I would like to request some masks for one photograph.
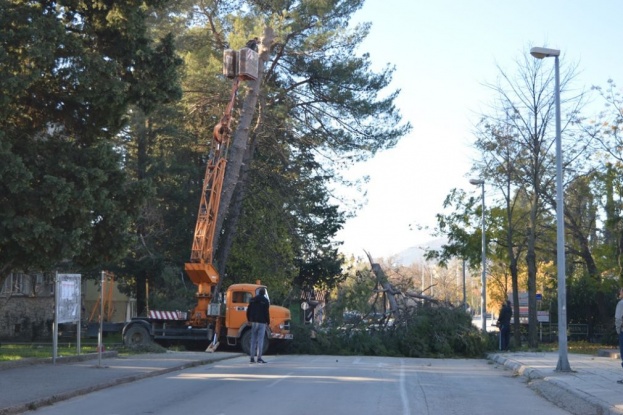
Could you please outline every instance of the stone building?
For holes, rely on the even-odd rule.
[[[38,341],[50,341],[52,336],[54,318],[55,284],[55,274],[39,273],[28,274],[20,273],[13,273],[8,276],[0,290],[0,340],[29,342]],[[107,279],[104,290],[104,322],[110,322],[123,323],[136,315],[135,306],[135,301],[120,292],[116,283],[111,279]],[[102,299],[100,288],[100,281],[88,280],[83,278],[81,286],[81,320],[85,329],[89,326],[99,321],[100,306]],[[83,330],[82,335],[88,334]],[[60,334],[63,327],[59,327]]]
[[[53,322],[54,298],[54,276],[41,273],[32,274],[14,273],[8,276],[0,290],[0,339],[16,341],[33,341],[51,338]]]

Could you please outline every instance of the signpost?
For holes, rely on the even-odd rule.
[[[528,323],[529,312],[528,311],[528,303],[529,297],[527,292],[521,292],[518,294],[519,302],[519,311],[520,309],[519,318],[521,323],[526,324]],[[538,322],[549,322],[549,310],[541,311],[537,310],[537,318]],[[542,294],[537,292],[536,296],[537,304],[538,309],[538,304],[542,299]],[[509,293],[508,298],[512,302],[512,293]]]
[[[529,320],[529,313],[528,304],[529,296],[527,292],[520,292],[518,296],[519,300],[519,315],[518,317],[521,324],[528,324]],[[540,337],[542,341],[543,333],[543,323],[550,323],[550,314],[549,310],[537,310],[537,321],[539,326]],[[540,308],[540,304],[542,300],[542,293],[536,293],[535,295],[537,302],[537,308]],[[512,293],[509,293],[508,298],[512,302]]]

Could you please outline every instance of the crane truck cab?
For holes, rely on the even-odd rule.
[[[261,285],[241,283],[242,284],[234,284],[229,287],[226,294],[226,313],[225,324],[227,328],[227,343],[232,346],[239,345],[244,353],[249,354],[250,350],[251,329],[251,324],[247,321],[246,312],[249,303],[251,299],[258,294],[261,287],[266,290],[266,297],[270,300],[266,286]],[[270,305],[269,311],[270,315],[270,323],[267,329],[263,352],[266,352],[270,344],[274,345],[281,341],[290,340],[294,337],[290,333],[291,312],[287,308],[279,306]]]

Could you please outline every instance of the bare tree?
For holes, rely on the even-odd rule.
[[[483,156],[478,168],[489,183],[499,188],[504,197],[507,212],[508,228],[506,242],[510,266],[515,267],[513,288],[516,293],[519,289],[516,283],[516,268],[519,249],[525,242],[525,258],[528,272],[529,316],[528,342],[531,347],[537,346],[536,280],[539,249],[539,243],[544,236],[544,229],[551,227],[552,217],[551,206],[547,203],[550,199],[544,195],[554,194],[555,172],[555,130],[553,121],[555,112],[554,69],[550,62],[531,58],[526,52],[516,61],[517,69],[515,73],[506,72],[499,67],[500,77],[497,83],[485,85],[497,95],[489,113],[483,115],[482,119],[488,133],[488,139],[479,142],[479,147]],[[584,92],[574,93],[571,89],[571,83],[575,76],[577,65],[571,64],[563,70],[560,85],[562,99],[561,104],[564,108],[563,136],[566,142],[573,142],[573,146],[565,146],[563,165],[567,165],[585,150],[586,146],[578,145],[578,114],[584,103]],[[513,213],[516,199],[526,202],[527,215],[517,218]],[[515,309],[519,306],[516,298]],[[517,237],[516,232],[524,234]]]
[[[623,147],[623,95],[617,87],[614,81],[610,79],[606,88],[598,87],[593,87],[602,97],[606,105],[606,109],[599,114],[596,121],[587,125],[586,132],[596,139],[601,148],[614,160],[623,164],[623,154],[621,150]]]

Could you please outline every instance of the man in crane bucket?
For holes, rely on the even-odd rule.
[[[257,353],[257,363],[266,363],[262,358],[263,343],[264,341],[267,325],[269,324],[270,320],[269,310],[270,304],[266,296],[266,292],[264,288],[258,288],[258,294],[250,300],[246,313],[248,322],[252,324],[251,332],[250,353],[250,363],[255,363],[255,358]]]

